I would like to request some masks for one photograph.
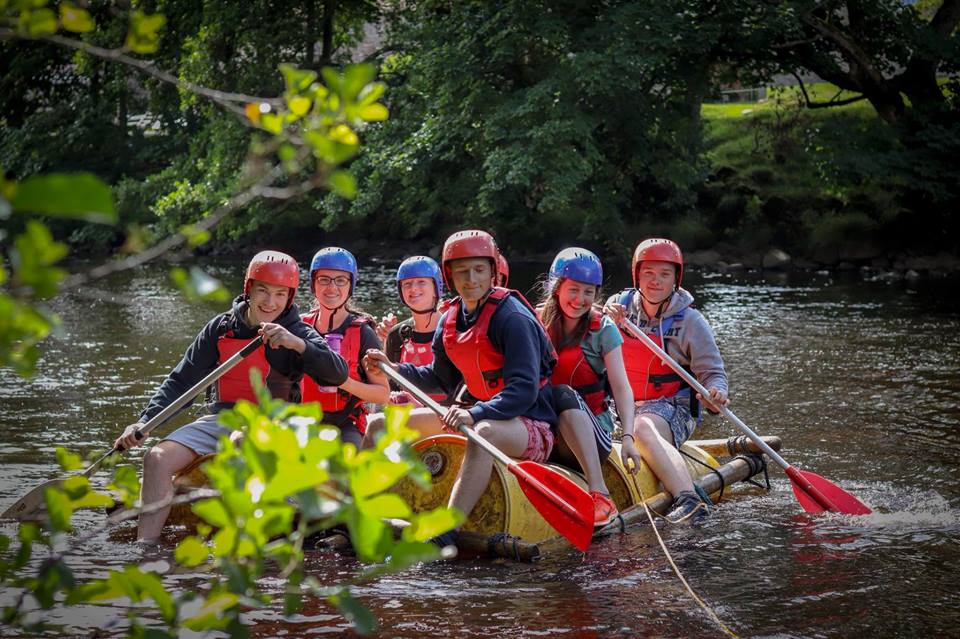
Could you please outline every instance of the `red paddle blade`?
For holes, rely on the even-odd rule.
[[[586,551],[590,544],[594,530],[594,506],[592,497],[582,488],[574,482],[551,468],[528,460],[508,465],[509,470],[518,478],[520,487],[530,502],[549,524],[581,551]]]
[[[810,471],[801,471],[791,466],[784,470],[792,482],[793,491],[798,501],[807,513],[816,513],[828,510],[851,515],[860,515],[869,514],[873,511],[855,497],[832,482]]]

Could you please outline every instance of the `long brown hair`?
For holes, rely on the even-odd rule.
[[[568,336],[563,336],[563,322],[564,316],[559,304],[557,292],[561,284],[566,278],[557,278],[553,286],[549,286],[549,280],[541,285],[542,293],[538,308],[541,321],[551,342],[557,351],[572,345],[579,344],[587,333],[592,315],[601,311],[602,307],[595,303],[591,309],[580,318],[573,332]],[[600,287],[596,286],[596,299],[600,299]]]

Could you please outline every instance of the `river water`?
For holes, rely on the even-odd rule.
[[[691,272],[685,281],[714,327],[731,379],[732,409],[758,432],[783,437],[783,456],[800,468],[816,471],[864,500],[876,513],[862,517],[804,514],[779,468],[771,468],[772,491],[748,490],[723,503],[703,528],[659,527],[671,555],[693,588],[737,634],[745,637],[960,636],[960,545],[960,284],[943,280],[917,283],[868,281],[857,274],[728,275]],[[419,566],[355,591],[360,600],[376,614],[383,637],[676,637],[721,635],[676,578],[648,526],[596,542],[584,556],[558,544],[537,564],[467,561]],[[0,376],[0,510],[34,485],[57,475],[53,452],[58,444],[83,453],[104,450],[125,424],[130,423],[202,325],[223,307],[216,304],[185,305],[169,283],[164,266],[148,266],[101,281],[81,294],[62,295],[51,304],[64,321],[58,334],[46,342],[36,376],[24,381],[5,369]],[[247,617],[254,637],[352,634],[349,624],[325,603],[314,600],[293,620],[283,620],[280,609],[254,612]],[[54,635],[122,634],[128,607],[116,602],[44,613]],[[78,576],[94,576],[138,557],[121,538],[103,536],[92,541],[75,565]],[[357,295],[362,306],[376,314],[398,308],[391,264],[363,269]],[[318,552],[308,558],[309,570],[327,584],[343,580],[358,567],[353,559]],[[213,262],[208,269],[236,291],[243,265]],[[696,438],[737,434],[720,417],[707,417]],[[167,575],[169,588],[193,587],[195,576]],[[79,513],[78,530],[92,528],[99,515]],[[514,274],[521,284],[532,281],[534,272]]]

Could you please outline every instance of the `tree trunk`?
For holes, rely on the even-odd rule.
[[[305,67],[310,68],[314,67],[317,24],[316,0],[309,0],[306,4],[305,37]]]
[[[329,65],[332,57],[333,39],[333,24],[336,0],[324,0],[323,5],[322,28],[322,45],[320,61],[321,65]]]

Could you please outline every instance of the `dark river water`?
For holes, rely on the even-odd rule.
[[[692,587],[738,635],[747,637],[960,636],[960,321],[960,286],[954,281],[873,283],[856,274],[843,277],[810,274],[775,276],[690,273],[685,281],[715,329],[731,380],[732,409],[759,433],[782,436],[784,458],[799,467],[819,473],[862,498],[876,513],[862,517],[804,514],[779,468],[771,467],[772,492],[746,491],[723,503],[702,529],[660,526],[666,545]],[[559,544],[536,565],[473,560],[426,565],[384,578],[355,592],[378,618],[383,637],[677,637],[722,635],[676,578],[649,528],[641,528],[596,542],[584,556]],[[54,451],[59,444],[81,453],[104,450],[125,424],[130,423],[203,324],[223,306],[185,304],[169,283],[164,266],[149,266],[99,282],[82,295],[64,295],[51,304],[64,320],[59,334],[46,342],[36,376],[24,381],[5,369],[0,374],[0,510],[34,485],[57,475]],[[291,621],[277,608],[248,616],[254,637],[351,634],[348,623],[324,602],[313,600]],[[55,635],[122,634],[128,607],[109,603],[43,613]],[[96,538],[75,562],[79,576],[94,576],[137,557],[124,541],[106,536]],[[367,311],[398,310],[392,264],[363,269],[357,296]],[[309,570],[327,584],[342,580],[355,572],[355,560],[319,552],[308,557]],[[719,417],[708,417],[696,437],[724,437],[736,431]],[[217,263],[209,269],[236,291],[243,265]],[[169,589],[194,587],[195,575],[167,575]],[[100,515],[79,513],[78,530],[90,529]],[[535,276],[530,271],[514,276],[523,284]],[[0,593],[0,603],[9,604],[14,593]]]

